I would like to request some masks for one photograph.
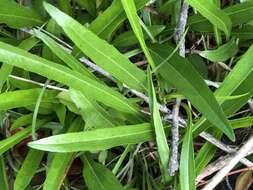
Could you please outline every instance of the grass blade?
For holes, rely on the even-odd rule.
[[[2,190],[9,190],[9,186],[7,177],[6,172],[6,166],[3,156],[0,156],[0,186]]]
[[[138,40],[145,55],[149,63],[154,70],[155,66],[154,62],[146,45],[142,29],[140,23],[139,18],[137,14],[137,11],[135,5],[134,0],[121,0],[121,2],[126,13],[128,19],[135,34]]]
[[[21,190],[26,189],[27,185],[28,186],[32,179],[43,157],[44,153],[43,151],[39,151],[37,150],[31,149],[28,153],[23,163],[21,168],[18,173],[14,183],[14,190]]]
[[[156,143],[157,143],[159,156],[160,157],[161,169],[164,179],[165,182],[168,182],[170,177],[169,176],[168,168],[169,160],[169,154],[170,156],[169,147],[167,141],[166,135],[164,129],[159,111],[157,104],[157,101],[154,86],[152,80],[152,76],[149,70],[148,74],[149,90],[149,96],[151,101],[150,108],[151,112],[152,110],[152,118],[155,131]]]
[[[194,150],[193,142],[192,131],[193,127],[191,119],[191,112],[187,106],[184,106],[186,111],[187,111],[188,117],[188,126],[187,131],[183,139],[183,141],[180,159],[180,176],[179,174],[180,180],[180,184],[181,190],[194,190],[196,189],[195,184],[195,169]]]

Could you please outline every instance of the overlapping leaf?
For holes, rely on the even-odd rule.
[[[168,61],[166,61],[166,66],[165,64],[158,70],[162,77],[169,83],[176,87],[180,93],[184,94],[184,96],[188,98],[197,109],[215,126],[226,134],[229,138],[234,139],[233,131],[230,125],[223,112],[219,106],[211,91],[208,88],[199,74],[189,62],[185,59],[183,59],[177,55],[175,55]],[[169,54],[169,53],[173,51],[172,47],[165,45],[156,45],[151,48],[151,53],[157,65],[164,62]]]
[[[70,17],[60,11],[56,8],[49,4],[45,4],[45,8],[49,13],[63,29],[68,36],[82,52],[90,58],[99,66],[107,71],[111,74],[116,78],[130,87],[138,90],[143,91],[146,89],[145,80],[145,75],[143,71],[139,69],[134,65],[123,55],[116,49],[103,40],[99,38],[92,32],[88,29]]]

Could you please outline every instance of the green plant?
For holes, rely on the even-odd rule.
[[[60,189],[122,189],[135,190],[167,189],[173,185],[173,189],[192,190],[202,184],[195,179],[221,153],[216,146],[206,141],[198,147],[195,143],[201,142],[198,136],[204,137],[207,141],[211,141],[205,134],[209,135],[217,141],[238,145],[244,140],[239,134],[249,129],[253,122],[251,111],[246,106],[253,94],[253,65],[252,61],[253,51],[252,41],[253,1],[239,2],[231,0],[224,1],[192,0],[185,1],[167,0],[57,0],[0,0],[0,7],[0,119],[0,190],[9,190],[13,186],[14,190],[31,189],[55,190]],[[170,157],[178,149],[179,155],[179,171],[172,177],[169,173]],[[178,142],[171,142],[175,134],[171,128],[181,126],[178,132],[180,138]],[[176,99],[180,105],[173,107]],[[180,107],[179,115],[174,112]]]

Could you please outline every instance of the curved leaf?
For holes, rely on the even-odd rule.
[[[127,18],[125,13],[122,7],[120,0],[114,0],[110,7],[108,8],[92,22],[89,28],[92,31],[96,34],[103,39],[110,41],[112,35],[124,20]],[[136,7],[138,10],[145,6],[145,4],[149,2],[149,0],[135,0],[136,6]]]
[[[103,40],[99,38],[92,32],[88,29],[79,23],[50,4],[44,3],[45,7],[48,12],[56,21],[63,29],[68,36],[82,52],[90,58],[99,66],[107,71],[120,81],[125,84],[132,88],[142,91],[146,90],[145,81],[145,75],[143,71],[139,69],[133,64],[123,55],[115,48]]]
[[[157,143],[158,151],[160,159],[161,165],[161,170],[164,177],[165,182],[168,182],[169,180],[168,166],[169,162],[169,156],[170,154],[166,136],[161,118],[158,107],[157,102],[155,91],[152,79],[152,76],[150,72],[148,72],[149,91],[150,103],[150,109],[152,112],[152,118],[154,127],[156,143]]]
[[[17,3],[13,1],[5,0],[1,0],[0,3],[0,23],[4,23],[8,25],[13,28],[17,28],[33,26],[39,26],[43,24],[43,18],[36,13],[36,12],[31,9],[27,7],[22,6]]]
[[[169,83],[176,87],[178,90],[180,92],[191,101],[192,104],[216,127],[225,133],[230,139],[235,139],[234,134],[232,129],[222,110],[219,106],[214,96],[207,86],[198,72],[194,68],[187,60],[182,58],[175,54],[159,71],[162,77]],[[168,57],[169,53],[173,51],[172,47],[165,45],[153,45],[151,49],[151,53],[153,57],[157,64],[157,65],[163,62]]]
[[[55,189],[56,190],[60,189],[64,179],[70,167],[75,155],[75,153],[55,153],[51,162],[50,167],[48,170],[46,179],[44,183],[43,190],[51,190]],[[84,124],[81,118],[79,117],[72,122],[72,123],[68,130],[68,133],[73,132],[79,131],[83,128]]]
[[[83,172],[83,176],[87,185],[89,190],[124,190],[123,186],[120,183],[111,171],[104,166],[104,165],[97,163],[90,159],[85,156],[82,157],[82,158],[84,165]]]
[[[45,152],[31,149],[28,153],[22,165],[21,169],[20,169],[14,182],[14,190],[21,190],[26,189],[33,177],[43,157],[44,153]]]
[[[149,124],[145,123],[144,124],[124,126],[121,126],[112,128],[96,129],[96,130],[58,135],[38,140],[39,141],[34,141],[28,144],[29,146],[33,148],[47,151],[58,152],[67,152],[86,151],[90,151],[103,150],[118,146],[130,144],[135,144],[147,141],[153,139],[153,131]]]
[[[238,47],[234,39],[232,39],[232,40],[225,44],[219,47],[218,49],[214,50],[208,50],[200,52],[199,55],[211,61],[216,62],[222,62],[227,60],[235,55],[238,51]]]
[[[139,18],[137,14],[136,6],[135,5],[134,0],[121,0],[121,2],[126,13],[127,17],[134,32],[146,57],[148,61],[148,62],[151,66],[153,68],[155,67],[154,62],[146,45],[142,29],[140,23]]]
[[[126,98],[117,92],[108,87],[81,74],[73,71],[68,68],[26,52],[20,49],[1,42],[0,43],[0,61],[7,63],[38,74],[57,81],[79,90],[86,94],[87,93],[95,99],[107,105],[124,112],[129,113],[136,114],[140,114],[137,108]]]
[[[226,34],[227,38],[230,36],[232,25],[230,18],[228,17],[226,13],[225,13],[217,7],[210,1],[202,0],[188,0],[188,3],[194,8],[198,11],[206,18],[215,26],[221,30]]]

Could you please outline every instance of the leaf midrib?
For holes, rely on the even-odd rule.
[[[136,113],[138,111],[136,110],[120,99],[116,96],[112,96],[112,94],[107,92],[108,91],[101,89],[103,88],[99,88],[95,85],[93,85],[89,83],[84,80],[82,80],[77,77],[76,76],[69,73],[61,70],[56,67],[51,66],[46,64],[44,64],[39,61],[35,59],[33,59],[29,57],[27,57],[23,55],[17,54],[18,53],[8,51],[9,50],[1,49],[6,52],[7,51],[7,53],[12,54],[17,56],[21,56],[23,59],[27,59],[31,62],[36,62],[40,65],[46,67],[47,67],[48,70],[52,70],[52,68],[58,72],[69,76],[69,77],[74,78],[82,83],[85,83],[86,85],[96,89],[99,91],[101,91],[106,94],[113,98],[114,99],[119,99],[117,100],[123,104],[121,105],[124,105]],[[10,64],[12,63],[7,63]],[[99,85],[101,85],[100,83]],[[67,71],[67,68],[66,69]]]

